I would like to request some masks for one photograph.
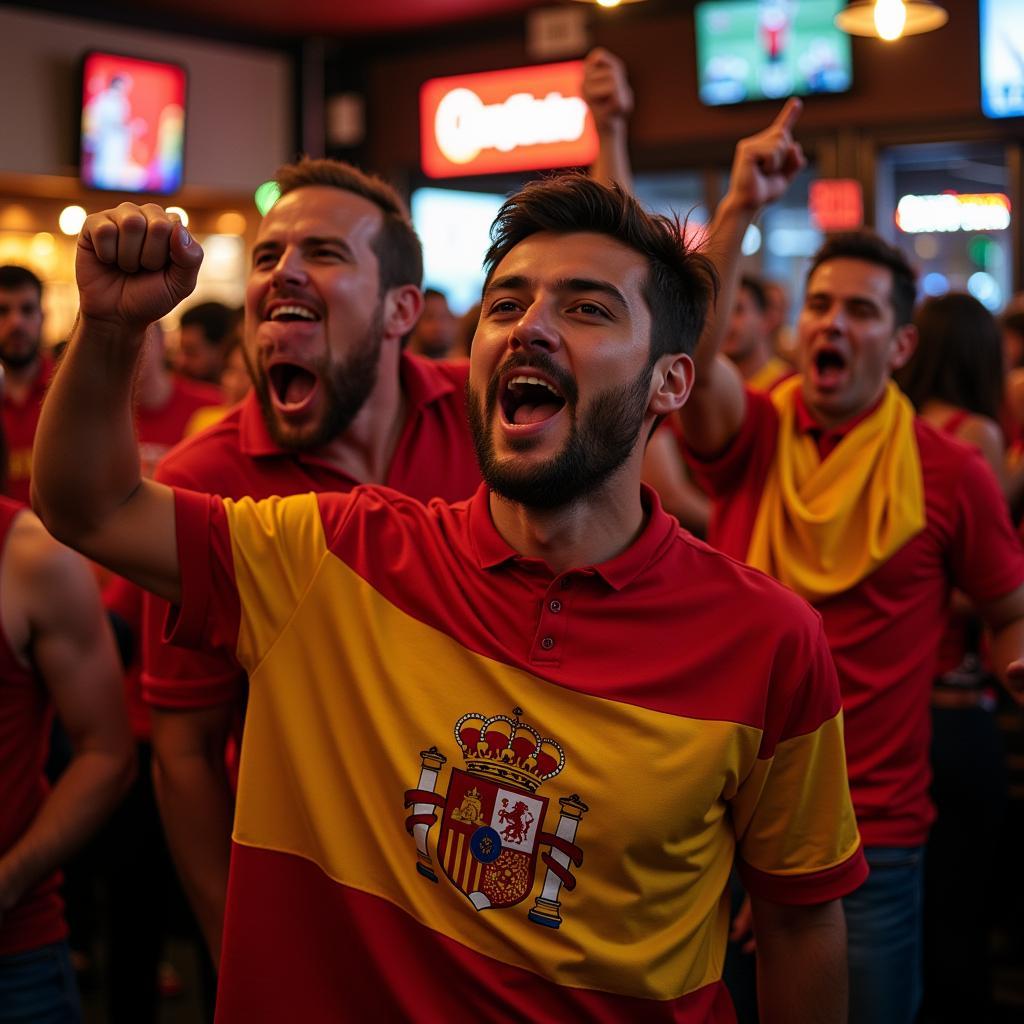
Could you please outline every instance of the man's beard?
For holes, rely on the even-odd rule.
[[[312,369],[323,392],[322,415],[318,421],[301,427],[292,427],[281,424],[270,398],[270,385],[266,371],[254,369],[247,352],[243,351],[269,433],[279,447],[293,451],[313,450],[327,444],[348,429],[374,389],[377,381],[383,331],[383,303],[379,303],[365,334],[342,361],[333,362],[326,354]]]
[[[40,342],[38,338],[29,349],[24,350],[16,349],[10,352],[5,349],[0,349],[0,361],[6,369],[16,371],[26,368],[39,358],[40,352]]]
[[[606,389],[596,396],[581,418],[577,417],[578,396],[574,382],[546,356],[535,354],[530,357],[512,357],[492,377],[483,403],[477,391],[467,384],[467,403],[476,456],[485,482],[491,490],[511,501],[532,509],[552,509],[567,505],[593,492],[624,464],[636,445],[647,411],[653,366],[647,365],[637,377],[623,385]],[[562,450],[542,464],[524,468],[515,466],[514,459],[499,460],[496,456],[492,428],[497,408],[499,381],[510,370],[526,364],[550,375],[566,397],[566,412],[571,418],[571,430]]]

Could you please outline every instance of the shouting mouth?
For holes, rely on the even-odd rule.
[[[316,375],[306,367],[293,363],[280,361],[275,363],[268,368],[267,375],[273,404],[283,411],[292,413],[304,410],[309,404],[318,388],[319,381]]]
[[[562,393],[552,381],[533,372],[518,371],[510,374],[506,377],[500,390],[499,402],[502,418],[506,426],[514,427],[526,427],[539,425],[553,418],[566,406],[566,400]]]
[[[814,383],[820,388],[831,390],[839,387],[844,378],[847,367],[847,360],[843,353],[837,349],[828,346],[818,349],[812,359],[812,367]]]

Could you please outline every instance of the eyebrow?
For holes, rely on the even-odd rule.
[[[629,303],[621,291],[614,285],[609,282],[597,279],[579,278],[562,278],[553,282],[551,288],[557,292],[594,292],[605,296],[620,307],[625,312],[629,311]],[[531,288],[534,284],[533,280],[523,275],[507,275],[491,281],[484,293],[485,298],[493,292],[499,290],[521,290]]]
[[[348,255],[352,255],[352,248],[345,239],[339,236],[306,236],[301,239],[300,244],[303,248],[317,247],[323,245],[334,245],[339,247]],[[267,250],[280,249],[282,242],[272,239],[268,239],[256,244],[253,249],[253,256]]]

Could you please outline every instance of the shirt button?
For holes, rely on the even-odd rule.
[[[545,636],[541,641],[541,646],[544,650],[549,651],[555,646],[555,639],[549,636]]]
[[[562,604],[559,600],[555,599],[550,601],[549,605],[549,609],[551,612],[556,614],[560,612],[562,608]]]

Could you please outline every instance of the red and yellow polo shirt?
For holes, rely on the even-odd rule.
[[[155,478],[167,484],[236,499],[328,491],[349,492],[359,482],[316,453],[286,451],[277,446],[268,432],[255,395],[251,394],[220,422],[178,446],[159,464]],[[425,502],[434,496],[453,502],[469,497],[479,485],[480,476],[469,431],[464,394],[469,363],[436,363],[403,353],[400,366],[402,386],[407,402],[406,422],[388,471],[386,485]],[[175,709],[204,708],[241,700],[245,681],[233,656],[185,650],[160,642],[167,604],[145,595],[142,686],[144,699],[153,706]]]
[[[1024,554],[1015,536],[996,480],[977,452],[916,419],[914,425],[924,485],[926,526],[891,558],[852,589],[818,603],[842,689],[851,790],[861,833],[867,846],[917,846],[925,841],[934,813],[929,796],[930,693],[936,669],[936,655],[946,623],[951,588],[960,588],[980,605],[1001,598],[1024,582]],[[736,559],[746,556],[765,481],[777,447],[778,415],[770,397],[747,390],[747,414],[740,433],[720,457],[708,463],[690,455],[688,460],[696,478],[715,498],[708,541]],[[797,393],[796,428],[814,434],[824,459],[862,417],[836,430],[824,431],[816,424]]]
[[[423,505],[386,488],[361,487],[350,493],[236,502],[180,491],[176,495],[183,601],[173,626],[175,641],[232,649],[249,674],[250,692],[241,766],[219,988],[218,1021],[483,1020],[732,1021],[734,1015],[721,979],[728,920],[727,882],[735,851],[749,891],[783,903],[818,903],[852,891],[867,875],[847,787],[838,686],[818,615],[783,587],[685,535],[646,492],[647,527],[627,551],[605,563],[559,573],[512,550],[494,528],[484,487],[468,503]]]

